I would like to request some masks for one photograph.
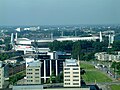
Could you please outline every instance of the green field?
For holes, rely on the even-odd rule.
[[[83,76],[82,74],[82,77],[86,83],[94,83],[96,80],[96,84],[98,82],[102,83],[100,82],[112,82],[112,80],[106,75],[100,71],[94,68],[94,66],[84,62],[81,62],[81,68],[84,68],[86,72]]]
[[[95,81],[98,82],[109,82],[113,81],[104,74],[99,71],[95,70],[96,71],[86,71],[86,74],[82,75],[82,76],[86,83],[94,83]]]
[[[110,86],[111,90],[120,90],[120,85],[112,85]]]
[[[80,67],[88,70],[89,69],[95,69],[94,66],[87,63],[81,62],[80,65]]]

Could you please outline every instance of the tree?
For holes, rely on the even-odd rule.
[[[51,76],[50,74],[50,79],[48,79],[47,83],[54,83],[55,81],[55,75],[53,70]]]
[[[115,41],[112,46],[113,46],[113,50],[116,51],[120,51],[120,41]]]
[[[114,67],[114,72],[118,72],[120,75],[120,62],[113,62],[111,66],[113,69]]]
[[[15,85],[17,81],[23,78],[24,78],[25,74],[25,71],[21,71],[23,72],[20,72],[14,75],[9,77],[9,80],[10,84]]]
[[[76,59],[77,59],[78,55],[80,56],[81,46],[80,47],[80,42],[78,41],[74,43],[72,49],[72,57]]]
[[[56,81],[56,83],[63,83],[63,72],[61,72],[61,73],[57,75],[55,79]]]
[[[0,45],[4,44],[3,43],[2,39],[1,41],[0,39]]]
[[[12,49],[12,45],[8,44],[6,44],[5,50],[8,51]]]

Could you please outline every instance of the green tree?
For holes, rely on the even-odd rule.
[[[78,41],[74,43],[72,49],[72,58],[78,59],[77,58],[79,54],[80,57],[81,46],[79,41]]]
[[[56,81],[56,83],[63,83],[63,72],[61,72],[61,73],[57,75],[55,79]]]
[[[120,41],[114,41],[113,45],[111,46],[113,46],[113,50],[116,51],[120,51]]]
[[[12,49],[12,45],[8,44],[6,44],[5,49],[7,51],[11,50]]]

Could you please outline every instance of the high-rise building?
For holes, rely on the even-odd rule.
[[[0,60],[0,89],[3,88],[4,82],[4,68],[2,62]]]
[[[30,84],[41,84],[41,63],[38,59],[37,61],[33,61],[29,63],[26,69],[26,78],[27,82],[25,83]]]
[[[64,80],[64,87],[80,87],[81,85],[80,73],[80,69],[79,60],[78,61],[75,59],[66,59],[63,66]]]

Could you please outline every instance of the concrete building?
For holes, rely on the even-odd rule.
[[[63,62],[64,62],[66,58],[70,57],[72,55],[69,55],[64,52],[54,52],[56,51],[52,52],[42,53],[38,55],[38,59],[42,62],[41,71],[41,78],[42,82],[46,83],[48,79],[49,79],[53,72],[54,72],[55,77],[56,76],[60,74],[63,70]]]
[[[41,84],[41,63],[38,59],[37,61],[33,61],[29,63],[26,69],[26,84]]]
[[[56,76],[60,74],[63,70],[63,65],[64,59],[41,59],[40,61],[42,62],[41,73],[41,78],[42,82],[46,83],[48,79],[49,79],[52,74],[54,74]]]
[[[0,63],[0,89],[3,88],[4,84],[4,68],[1,60]]]
[[[30,62],[34,61],[34,58],[32,57],[27,57],[25,58],[24,59],[26,64],[26,68],[28,66]]]
[[[31,62],[35,60],[35,59],[39,59],[41,63],[41,81],[44,83],[46,83],[48,79],[49,79],[52,74],[53,71],[55,76],[56,76],[60,74],[63,70],[63,63],[65,60],[65,59],[70,57],[71,55],[72,54],[68,54],[64,52],[59,52],[55,51],[53,52],[40,52],[36,54],[28,55],[25,56],[24,59],[26,63],[26,68],[29,64],[29,62]]]
[[[17,60],[13,59],[8,59],[3,61],[6,63],[15,64],[17,63]]]
[[[64,80],[64,87],[80,87],[81,85],[81,80],[80,77],[81,79],[80,74],[80,68],[79,61],[78,61],[75,59],[66,59],[63,66]]]
[[[120,56],[119,52],[114,52],[113,54],[109,54],[106,52],[98,52],[100,53],[95,53],[95,57],[97,60],[104,61],[120,61]]]

